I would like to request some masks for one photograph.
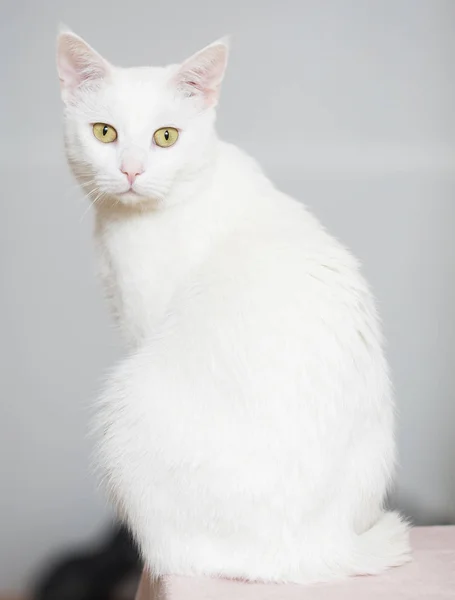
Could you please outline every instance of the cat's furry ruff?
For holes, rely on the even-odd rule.
[[[99,405],[100,461],[110,489],[136,536],[148,567],[154,574],[206,574],[272,581],[312,582],[378,572],[409,559],[407,526],[397,513],[384,512],[383,503],[394,471],[394,407],[374,302],[354,259],[301,204],[276,190],[252,159],[236,148],[218,141],[214,131],[214,108],[228,53],[223,40],[209,47],[179,67],[122,70],[111,66],[75,35],[67,32],[59,36],[59,71],[66,108],[66,142],[70,164],[81,182],[102,195],[96,206],[96,237],[104,283],[119,324],[131,347],[131,354],[112,374]],[[126,180],[118,165],[125,152],[137,152],[145,171],[136,179],[135,192],[122,194]],[[158,149],[149,143],[156,128],[173,125],[181,129],[180,139],[173,148]],[[117,144],[101,144],[90,132],[92,122],[106,122],[118,128]]]

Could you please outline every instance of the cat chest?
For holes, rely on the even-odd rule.
[[[150,228],[144,231],[124,229],[109,231],[98,237],[99,271],[106,295],[117,322],[128,338],[141,338],[154,328],[166,312],[170,302],[189,268],[189,258],[178,244],[171,244],[171,238],[157,234]]]

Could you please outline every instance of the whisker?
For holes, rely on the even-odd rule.
[[[88,206],[82,215],[82,216],[79,222],[81,224],[88,213],[92,207],[94,207],[97,202],[104,196],[106,195],[105,193],[99,190],[99,188],[95,188],[95,189],[89,192],[86,196],[86,198],[90,200],[90,202]],[[98,194],[95,198],[93,201],[90,197],[93,192],[94,194],[94,192]]]
[[[97,182],[93,179],[80,183],[77,183],[73,186],[67,190],[66,190],[64,194],[64,198],[65,200],[72,194],[76,193],[77,191],[81,191],[81,187],[84,192],[86,187],[87,188],[94,185]],[[83,194],[82,200],[86,199],[85,198],[85,194]]]

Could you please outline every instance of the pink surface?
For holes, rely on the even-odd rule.
[[[411,534],[413,553],[413,562],[401,567],[389,570],[384,575],[353,578],[337,584],[324,584],[308,587],[293,585],[251,584],[217,579],[168,576],[151,584],[145,575],[138,592],[137,600],[373,600],[377,599],[398,600],[449,598],[455,600],[455,527],[428,527],[414,529]]]

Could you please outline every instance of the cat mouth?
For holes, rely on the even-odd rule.
[[[160,200],[147,193],[141,193],[131,188],[120,192],[113,194],[119,199],[117,200],[126,204],[148,203],[150,202],[154,203]]]
[[[147,199],[147,196],[138,192],[131,188],[122,192],[115,193],[116,198],[117,196],[118,201],[124,204],[131,205],[142,203]]]
[[[139,197],[142,195],[140,194],[131,188],[128,188],[130,189],[124,191],[117,194],[119,196],[132,196]]]

